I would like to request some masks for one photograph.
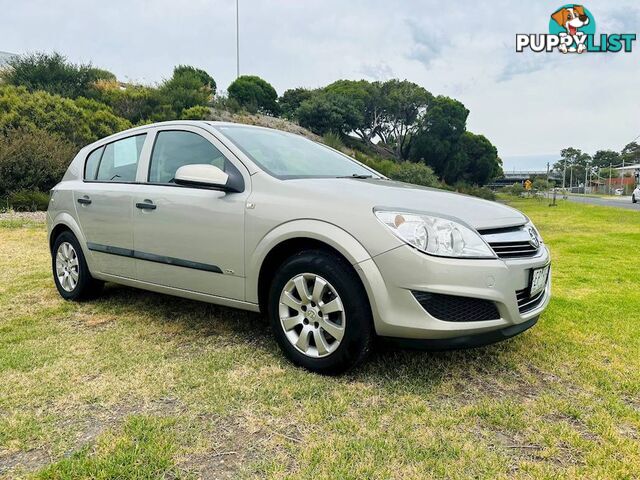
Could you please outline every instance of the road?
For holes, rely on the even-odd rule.
[[[580,195],[568,195],[568,199],[575,202],[584,203],[595,205],[622,208],[640,211],[640,203],[633,204],[630,196],[624,196],[609,198],[592,197]],[[558,199],[562,199],[562,196],[558,194]]]

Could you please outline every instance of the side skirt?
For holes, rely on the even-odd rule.
[[[106,281],[141,289],[200,301],[260,313],[259,305],[252,303],[188,290],[165,286],[110,274],[98,273],[100,274],[92,274],[95,278]]]

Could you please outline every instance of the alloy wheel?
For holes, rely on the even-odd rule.
[[[299,351],[305,355],[314,358],[320,358],[328,356],[338,348],[344,336],[346,323],[345,311],[342,301],[335,288],[325,279],[318,275],[310,273],[303,273],[291,278],[285,285],[281,293],[279,301],[279,316],[281,325],[290,343]]]
[[[71,292],[75,289],[79,279],[79,262],[77,253],[72,245],[68,242],[62,242],[59,246],[56,253],[56,273],[60,286],[67,292]]]

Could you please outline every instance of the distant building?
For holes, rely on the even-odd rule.
[[[640,164],[633,164],[629,165],[625,165],[624,167],[620,167],[613,169],[618,172],[618,175],[631,176],[635,176],[636,172],[640,172]]]
[[[17,56],[17,54],[10,53],[8,52],[0,51],[0,68],[1,68],[11,59]]]

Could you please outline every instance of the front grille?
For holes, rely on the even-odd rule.
[[[509,258],[528,257],[535,256],[538,252],[538,248],[534,247],[529,241],[519,241],[517,242],[490,242],[489,244],[499,258]]]
[[[516,294],[519,312],[523,314],[533,310],[540,305],[543,299],[546,288],[534,296],[529,296],[529,289],[528,288],[516,291]]]
[[[499,319],[500,315],[494,302],[486,300],[474,298],[433,293],[416,291],[412,291],[413,295],[423,308],[431,315],[437,319],[445,321],[458,322],[468,322],[492,320]]]
[[[479,232],[487,242],[499,258],[516,258],[531,257],[535,256],[539,253],[540,245],[535,245],[529,232],[523,225],[519,227],[513,227],[484,230],[480,230]]]

